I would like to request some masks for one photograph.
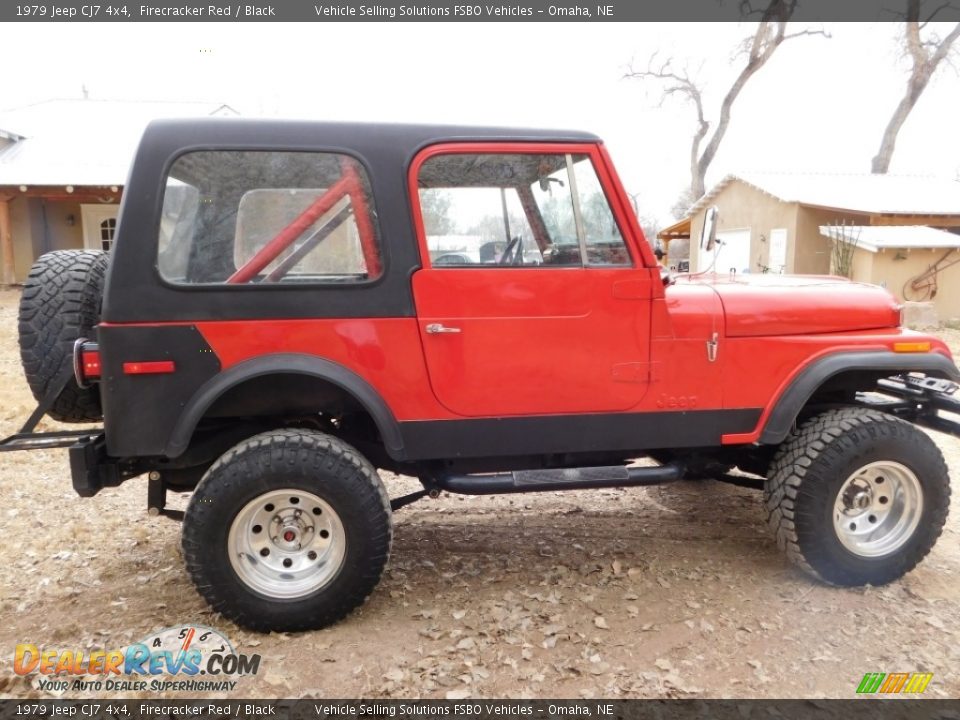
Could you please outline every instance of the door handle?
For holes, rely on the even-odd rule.
[[[441,323],[431,323],[426,325],[425,329],[428,334],[458,333],[460,333],[462,329],[455,327],[446,327]]]

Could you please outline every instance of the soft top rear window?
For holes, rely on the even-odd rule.
[[[368,178],[362,166],[355,159],[338,153],[225,151],[194,151],[175,160],[167,179],[159,233],[158,268],[163,279],[176,284],[245,286],[255,284],[354,283],[375,280],[383,271],[375,211]]]

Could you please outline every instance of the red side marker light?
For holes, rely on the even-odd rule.
[[[123,372],[128,375],[151,374],[167,374],[175,372],[175,362],[168,360],[166,361],[129,362],[123,363]]]

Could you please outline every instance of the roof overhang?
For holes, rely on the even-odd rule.
[[[661,230],[657,233],[657,238],[662,240],[685,239],[690,239],[692,221],[692,217],[686,217],[668,227]]]
[[[91,203],[118,203],[123,189],[123,185],[41,185],[35,186],[0,184],[0,199],[9,201],[19,198],[41,198],[46,200]]]
[[[727,174],[687,210],[687,217],[695,215],[713,202],[727,187],[736,182],[761,193],[778,202],[850,215],[870,216],[870,224],[960,226],[960,182],[931,178],[905,176],[760,173]],[[927,218],[939,219],[928,222]],[[792,181],[784,185],[785,179]]]
[[[925,226],[872,226],[827,225],[818,227],[822,236],[854,244],[859,249],[872,253],[877,253],[885,249],[911,250],[960,249],[960,235]]]

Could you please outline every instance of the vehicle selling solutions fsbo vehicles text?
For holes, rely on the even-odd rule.
[[[349,17],[366,18],[375,17],[384,18],[411,17],[523,17],[534,15],[532,8],[515,5],[458,5],[451,7],[440,7],[404,5],[394,6],[366,5],[315,5],[314,8],[316,16],[330,18],[340,18]]]

